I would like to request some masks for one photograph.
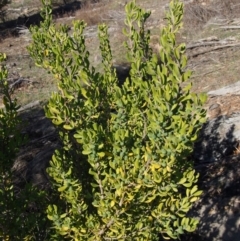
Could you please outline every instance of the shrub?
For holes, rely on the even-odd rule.
[[[13,160],[18,150],[20,143],[20,134],[17,128],[20,122],[19,118],[17,116],[17,112],[18,108],[16,100],[12,100],[11,95],[11,91],[8,84],[7,80],[8,72],[4,64],[0,69],[0,87],[1,95],[3,95],[3,100],[4,108],[0,109],[0,168],[0,204],[1,202],[0,209],[0,235],[5,241],[9,236],[9,232],[11,232],[11,219],[14,218],[14,210],[8,210],[13,208],[12,203],[12,199],[13,191],[11,169],[13,162]],[[6,58],[6,54],[0,54],[0,62],[3,62]]]
[[[131,65],[130,76],[120,87],[113,67],[111,49],[106,25],[100,25],[98,33],[102,58],[103,72],[98,72],[89,61],[89,54],[85,45],[84,31],[85,25],[83,21],[73,22],[73,35],[68,34],[68,27],[63,25],[57,29],[52,21],[50,1],[42,0],[44,5],[43,13],[44,19],[40,26],[31,28],[33,41],[29,50],[37,65],[46,68],[55,76],[59,92],[53,93],[45,110],[46,115],[57,127],[64,146],[54,152],[48,172],[63,204],[48,205],[47,216],[52,221],[55,232],[55,240],[62,236],[67,240],[158,240],[159,233],[165,238],[177,238],[185,231],[190,232],[195,230],[198,221],[185,215],[201,193],[196,184],[198,176],[193,169],[192,162],[189,157],[200,127],[205,120],[205,112],[202,105],[206,99],[206,95],[198,95],[191,92],[191,84],[183,84],[191,77],[191,72],[186,69],[187,59],[185,55],[185,44],[176,44],[176,35],[182,25],[183,4],[176,0],[171,2],[169,11],[166,15],[167,25],[161,30],[160,39],[161,48],[158,56],[154,54],[149,46],[150,31],[145,30],[145,23],[151,14],[138,7],[133,0],[126,5],[126,27],[123,32],[129,38],[125,45],[128,52],[127,57]]]
[[[23,144],[24,140],[20,132],[21,121],[18,115],[18,110],[20,106],[17,105],[16,99],[12,99],[12,93],[7,80],[8,72],[4,64],[0,68],[0,90],[3,100],[4,108],[0,109],[0,187],[0,238],[5,241],[10,240],[44,240],[43,236],[47,236],[49,230],[46,230],[47,222],[45,213],[46,205],[45,193],[32,186],[30,183],[26,183],[25,187],[20,190],[14,183],[14,176],[11,170],[16,155],[21,144]],[[6,55],[0,53],[0,63],[6,59]]]

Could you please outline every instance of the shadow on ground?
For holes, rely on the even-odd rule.
[[[60,143],[57,132],[50,120],[46,118],[42,106],[37,106],[33,108],[20,113],[20,117],[25,125],[22,131],[22,135],[26,138],[25,144],[21,147],[13,167],[14,177],[15,175],[14,182],[16,187],[19,188],[23,187],[26,183],[30,182],[37,186],[41,188],[46,188],[49,184],[49,180],[48,176],[46,172],[46,167],[48,166],[54,151],[60,147]]]
[[[39,25],[42,20],[42,18],[39,12],[33,14],[28,16],[24,14],[23,14],[16,19],[11,20],[0,23],[0,40],[1,40],[9,36],[18,36],[18,27],[20,26],[24,26],[28,28],[32,25]],[[81,1],[73,1],[75,2],[68,3],[61,5],[54,6],[53,11],[53,17],[60,17],[62,16],[74,14],[75,11],[81,9],[82,5]]]
[[[194,156],[196,169],[200,172],[199,188],[203,190],[203,194],[192,210],[191,215],[200,219],[199,225],[196,232],[204,239],[194,239],[197,240],[222,241],[238,241],[240,236],[240,231],[239,227],[240,223],[239,214],[240,202],[240,155],[235,152],[238,143],[234,134],[235,130],[235,124],[226,125],[228,118],[227,116],[222,116],[208,121],[203,127],[200,133],[199,139],[195,144]],[[191,240],[193,239],[183,239],[181,240]]]

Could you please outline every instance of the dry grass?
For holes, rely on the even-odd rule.
[[[107,5],[103,3],[95,4],[94,5],[88,1],[83,4],[83,6],[80,10],[76,11],[75,16],[76,19],[84,20],[87,24],[89,26],[96,25],[104,21],[106,18],[108,10],[109,10]]]
[[[193,69],[193,76],[191,79],[194,85],[193,86],[194,91],[201,92],[206,92],[217,89],[222,87],[239,81],[240,71],[238,67],[240,63],[240,52],[239,48],[227,48],[223,50],[210,52],[204,55],[201,55],[195,58],[189,60],[189,66],[192,71]]]
[[[240,4],[239,0],[220,0],[218,4],[217,5],[217,9],[219,13],[220,14],[225,17],[229,19],[231,19],[239,17],[240,11]]]
[[[214,36],[221,40],[230,38],[239,43],[240,35],[238,30],[228,30],[220,28],[223,24],[230,25],[233,20],[239,18],[240,12],[240,5],[239,0],[224,0],[204,1],[196,0],[191,3],[185,5],[184,28],[180,40],[188,43]],[[233,83],[239,80],[239,76],[240,72],[238,67],[240,63],[240,51],[239,47],[224,48],[216,51],[211,51],[211,47],[205,47],[188,51],[189,57],[193,51],[199,52],[207,50],[206,53],[193,58],[189,58],[189,66],[193,73],[192,81],[193,83],[193,90],[197,92],[207,92]]]
[[[239,0],[216,0],[212,1],[206,0],[194,0],[193,2],[185,5],[184,18],[184,22],[185,30],[184,34],[186,35],[189,40],[197,36],[201,35],[207,22],[211,19],[215,18],[220,19],[225,19],[230,21],[235,18],[238,18],[240,13],[240,4]]]
[[[197,2],[199,1],[197,1],[190,4],[187,4],[185,7],[184,21],[184,25],[186,29],[191,29],[191,32],[194,28],[196,32],[196,30],[200,30],[206,24],[209,19],[217,15],[218,11],[217,13],[216,9],[209,5],[202,5]]]

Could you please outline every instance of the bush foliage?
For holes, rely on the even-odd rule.
[[[205,119],[205,112],[202,106],[206,98],[206,95],[198,95],[191,92],[191,84],[186,84],[192,73],[186,69],[187,61],[185,54],[185,44],[176,43],[176,35],[182,26],[183,4],[177,0],[173,0],[166,15],[167,24],[160,31],[160,49],[157,55],[150,49],[150,31],[145,29],[145,24],[151,13],[139,8],[133,0],[126,5],[126,28],[122,31],[129,39],[124,43],[128,53],[127,57],[131,67],[130,75],[121,87],[113,67],[111,49],[106,24],[99,25],[98,32],[102,57],[103,72],[99,72],[91,65],[85,43],[84,30],[86,24],[82,21],[74,21],[73,26],[73,34],[69,34],[67,25],[56,27],[52,21],[50,0],[42,0],[44,7],[42,13],[44,20],[39,27],[35,26],[31,29],[33,40],[29,50],[37,65],[47,69],[55,76],[59,92],[53,93],[45,110],[46,115],[58,129],[63,145],[61,149],[55,151],[48,170],[54,188],[58,193],[58,197],[47,209],[47,216],[52,222],[55,233],[51,236],[52,240],[125,240],[158,240],[159,233],[165,238],[178,238],[181,233],[194,231],[198,221],[187,216],[188,211],[201,194],[196,184],[198,177],[192,166],[192,162],[189,158],[199,130]]]
[[[25,143],[25,138],[21,135],[20,131],[22,123],[18,113],[20,106],[18,106],[16,99],[11,98],[13,93],[7,81],[8,73],[6,66],[3,63],[0,67],[0,93],[3,99],[4,108],[0,108],[0,188],[0,238],[5,241],[10,240],[28,241],[33,240],[43,240],[48,237],[49,231],[48,227],[49,225],[45,213],[47,205],[45,192],[39,190],[30,183],[24,183],[24,187],[20,188],[14,179],[14,174],[12,170],[15,158],[20,146]],[[0,54],[0,63],[7,59],[5,54]]]
[[[20,135],[18,127],[20,120],[17,115],[18,106],[16,100],[12,100],[11,94],[12,94],[7,81],[8,71],[3,63],[0,67],[0,92],[3,97],[4,108],[0,108],[0,175],[0,236],[3,240],[7,240],[15,231],[15,225],[13,225],[17,223],[17,220],[13,222],[12,219],[18,219],[21,217],[18,217],[19,213],[16,213],[17,209],[14,205],[16,205],[13,188],[12,179],[12,174],[11,170],[13,163],[14,158],[18,150],[18,148],[21,142]],[[3,62],[6,58],[6,54],[0,54],[0,62]]]

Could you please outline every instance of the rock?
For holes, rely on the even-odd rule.
[[[193,157],[195,161],[195,167],[200,174],[199,184],[199,188],[204,191],[199,201],[195,203],[189,214],[199,220],[199,224],[195,233],[197,236],[196,240],[207,241],[238,241],[240,236],[240,153],[238,149],[240,141],[240,108],[239,104],[240,85],[240,81],[236,83],[213,91],[208,92],[210,102],[208,104],[208,120],[201,129],[199,137],[194,146]]]
[[[51,146],[47,146],[37,153],[33,158],[28,164],[27,169],[28,169],[27,178],[29,180],[33,183],[38,186],[43,187],[47,186],[49,183],[49,177],[46,171],[46,169],[48,166],[54,152],[60,146],[56,145],[49,145]]]
[[[23,145],[15,161],[12,169],[14,173],[14,182],[16,187],[20,188],[26,184],[26,182],[31,182],[35,185],[42,188],[46,188],[49,184],[49,180],[48,176],[46,172],[46,167],[48,166],[54,151],[60,147],[60,141],[56,130],[50,120],[46,118],[43,110],[38,103],[38,105],[34,105],[29,108],[24,108],[24,111],[20,115],[24,122],[27,123],[22,131],[22,132],[27,138],[26,145]]]
[[[209,100],[210,100],[209,105],[207,112],[208,120],[203,126],[198,139],[194,147],[194,152],[193,156],[197,163],[206,163],[218,161],[227,156],[232,154],[240,142],[240,107],[238,103],[239,99],[240,89],[240,80],[238,82],[216,90],[208,92]],[[233,104],[236,108],[231,108]],[[230,101],[232,103],[227,103]]]
[[[219,161],[206,166],[205,168],[201,169],[200,174],[199,187],[203,190],[203,194],[198,202],[194,204],[190,214],[200,220],[197,230],[195,232],[202,238],[201,241],[209,240],[207,241],[238,241],[240,236],[240,155],[237,156],[232,156],[224,158]]]
[[[216,103],[215,103],[211,105],[208,110],[207,116],[209,119],[213,119],[218,117],[221,113],[221,108],[220,104]]]
[[[23,105],[21,108],[20,107],[18,111],[21,112],[35,107],[40,105],[40,101],[38,100],[32,102],[28,104],[27,103],[24,107]]]
[[[230,95],[228,94],[235,95],[240,95],[240,81],[239,81],[235,83],[222,88],[216,90],[210,91],[207,93],[209,96],[224,95],[222,96],[226,95]]]
[[[236,113],[229,117],[225,116],[220,116],[211,120],[207,121],[200,132],[199,138],[195,144],[194,149],[194,159],[199,163],[214,162],[219,160],[227,156],[232,154],[236,148],[240,139],[240,113]]]

